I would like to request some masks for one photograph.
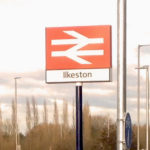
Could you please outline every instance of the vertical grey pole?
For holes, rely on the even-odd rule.
[[[18,132],[17,119],[17,78],[13,78],[15,79],[15,113],[16,111],[15,116],[15,125],[16,139],[16,150],[17,150],[18,142],[18,137],[17,139],[18,133],[16,132]]]
[[[20,138],[19,140],[18,127],[18,123],[17,110],[17,79],[20,79],[22,77],[16,77],[14,78],[15,80],[15,112],[16,110],[15,116],[15,120],[16,118],[15,123],[16,125],[15,126],[16,130],[15,128],[16,132],[15,130],[16,134],[16,150],[21,150],[21,148],[19,144],[20,142],[19,143]]]
[[[147,66],[146,73],[146,150],[149,150],[149,66]]]
[[[82,83],[76,83],[76,150],[83,150],[83,138],[82,123]]]
[[[117,26],[118,24],[117,42],[118,49],[117,56],[117,77],[117,150],[123,150],[124,148],[125,135],[124,134],[124,117],[126,110],[126,0],[118,0],[118,9],[117,16],[118,14],[118,19]]]
[[[137,150],[140,150],[140,143],[139,141],[140,137],[139,139],[140,135],[140,69],[138,69],[137,74],[138,81],[137,92]],[[138,47],[138,68],[140,68],[140,44]]]

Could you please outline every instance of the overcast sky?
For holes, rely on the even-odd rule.
[[[58,100],[67,99],[71,104],[73,99],[75,98],[75,84],[63,84],[51,85],[45,84],[45,27],[79,26],[94,25],[112,25],[112,38],[113,82],[107,83],[89,83],[83,85],[83,99],[89,103],[93,114],[106,114],[110,113],[112,118],[116,118],[117,95],[116,86],[117,80],[116,82],[117,50],[117,0],[42,0],[0,0],[0,76],[0,99],[3,113],[7,117],[11,117],[7,110],[10,109],[10,104],[13,97],[14,99],[14,76],[20,76],[23,78],[18,81],[18,101],[20,108],[24,108],[24,109],[20,109],[20,114],[25,115],[25,98],[34,96],[38,99],[39,108],[45,98],[50,101],[54,99],[60,99]],[[137,94],[136,90],[137,88],[137,72],[135,68],[137,65],[137,50],[138,44],[150,44],[150,8],[149,10],[150,0],[128,0],[127,3],[127,101],[128,105],[127,110],[130,112],[134,122],[136,122],[136,110],[137,102],[136,98]],[[141,57],[141,65],[150,64],[150,47],[142,48]],[[143,90],[141,102],[142,106],[141,116],[145,114],[145,93]],[[142,82],[142,89],[145,88],[145,72],[143,72],[141,80]],[[143,116],[141,121],[145,122],[145,118]],[[52,102],[49,102],[50,107]]]

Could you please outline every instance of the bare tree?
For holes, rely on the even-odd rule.
[[[1,105],[0,106],[0,134],[2,131],[2,124],[3,126],[2,120],[2,116]]]
[[[68,122],[68,104],[66,100],[64,100],[63,103],[63,117],[62,115],[63,119],[62,117],[63,121],[63,124],[61,128],[61,134],[65,139],[68,133],[68,125],[69,127]]]
[[[68,104],[66,100],[64,100],[63,103],[63,124],[66,129],[68,126]]]
[[[15,135],[17,127],[16,122],[16,105],[14,99],[12,101],[12,117],[11,118],[12,122],[12,126],[13,134]]]
[[[52,135],[53,133],[52,144],[52,149],[56,149],[58,142],[60,142],[60,132],[59,123],[59,119],[58,110],[57,103],[55,100],[54,105],[54,111],[53,116],[54,114],[53,118],[54,126],[53,125],[53,130]]]
[[[3,126],[3,130],[4,134],[9,135],[7,136],[11,136],[14,135],[14,131],[11,120],[7,119],[5,121],[4,119]],[[15,143],[14,142],[14,144],[15,144]]]
[[[55,100],[54,105],[54,115],[53,120],[54,118],[54,124],[58,125],[59,123],[59,118],[58,113],[57,102]]]
[[[90,150],[91,148],[90,149],[91,141],[91,120],[90,111],[88,103],[87,102],[84,106],[83,111],[83,121],[84,133],[83,131],[84,135],[84,145],[85,149]]]
[[[3,123],[2,122],[2,118],[1,105],[0,106],[0,150],[2,150],[2,142],[3,144],[2,139],[2,129]]]
[[[48,124],[48,116],[47,103],[45,99],[43,105],[44,109],[43,116],[43,120],[44,124]]]
[[[31,110],[30,103],[28,99],[26,99],[26,123],[28,134],[29,132],[30,134],[31,129],[31,120],[32,122],[31,114]],[[29,150],[31,150],[31,135],[29,134],[27,140],[28,144],[27,145]]]
[[[26,123],[28,131],[32,130],[31,129],[31,112],[30,103],[28,99],[26,101]]]
[[[33,96],[32,100],[32,104],[33,114],[33,125],[34,127],[38,125],[39,120],[38,111],[37,103],[35,102],[35,98]]]
[[[74,130],[76,126],[75,123],[76,122],[75,119],[76,119],[75,114],[75,100],[73,98],[72,111],[72,125]]]
[[[12,126],[12,120],[8,119],[7,119],[3,121],[3,136],[2,141],[3,139],[2,144],[2,150],[11,150],[9,149],[15,150],[15,139],[14,130]]]
[[[46,99],[44,99],[43,104],[43,130],[44,128],[42,135],[43,133],[43,137],[44,141],[43,144],[44,146],[42,147],[46,147],[45,148],[50,146],[50,140],[49,142],[50,138],[50,132],[48,124],[48,110],[47,103]]]

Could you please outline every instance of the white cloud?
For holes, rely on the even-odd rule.
[[[0,92],[1,96],[3,94],[8,94],[8,89],[6,87],[2,86],[0,86]]]
[[[84,94],[95,95],[96,93],[97,97],[99,95],[104,95],[102,96],[107,95],[110,94],[108,95],[114,94],[114,90],[112,89],[103,89],[105,90],[101,89],[96,89],[92,88],[94,89],[84,89]]]
[[[4,111],[7,112],[9,110],[9,106],[5,104],[2,104],[0,105],[2,112]]]

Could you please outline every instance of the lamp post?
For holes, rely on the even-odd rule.
[[[15,82],[15,111],[16,109],[15,113],[16,111],[15,116],[15,127],[16,137],[16,141],[15,139],[16,143],[16,145],[15,143],[16,147],[16,150],[21,150],[21,148],[19,144],[19,140],[18,129],[18,124],[17,111],[17,79],[20,79],[22,77],[16,77],[14,78]]]
[[[140,140],[140,130],[139,132],[140,128],[139,130],[140,126],[140,69],[138,69],[137,76],[138,80],[137,93],[137,150],[140,150],[140,145],[139,142],[140,144],[139,138]],[[138,48],[138,68],[140,68],[140,51],[142,47],[146,47],[150,46],[150,45],[139,45]]]
[[[149,150],[149,66],[146,66],[146,86],[147,84],[146,88],[147,86],[146,91],[146,100],[147,98],[146,105],[146,112],[147,119],[146,123],[147,121],[146,130],[147,128],[146,137],[146,149]]]
[[[145,65],[145,66],[137,68],[138,70],[142,69],[146,69],[146,150],[149,150],[149,66]]]
[[[127,59],[126,54],[126,18],[127,0],[118,0],[117,3],[117,17],[118,15],[117,22],[117,60],[117,150],[123,150],[125,147],[125,134],[124,129],[125,127],[124,122],[124,118],[126,111],[126,57]]]

